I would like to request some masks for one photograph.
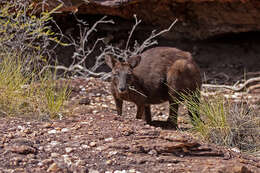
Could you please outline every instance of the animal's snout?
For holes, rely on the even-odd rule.
[[[125,86],[121,86],[119,87],[118,88],[119,92],[123,92],[126,91],[126,87]]]

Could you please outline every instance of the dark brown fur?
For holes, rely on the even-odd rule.
[[[150,104],[157,104],[168,101],[170,105],[168,121],[173,122],[173,126],[177,127],[177,115],[178,105],[175,99],[179,97],[178,93],[190,91],[193,92],[200,89],[201,85],[201,78],[199,69],[191,57],[190,53],[179,50],[175,48],[167,47],[157,47],[146,51],[139,56],[135,56],[128,58],[127,62],[120,62],[110,56],[106,56],[106,62],[112,69],[113,75],[111,85],[111,92],[114,97],[117,109],[118,115],[122,115],[122,108],[123,100],[134,102],[137,106],[137,111],[136,118],[140,119],[144,119],[147,123],[151,123],[151,117]]]

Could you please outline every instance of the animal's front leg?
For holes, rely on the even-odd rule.
[[[145,120],[145,115],[144,117],[145,109],[144,105],[137,105],[137,112],[136,117],[137,119],[141,119]]]
[[[114,98],[115,102],[117,111],[117,113],[120,117],[122,114],[123,104],[123,100],[119,99],[115,97]]]

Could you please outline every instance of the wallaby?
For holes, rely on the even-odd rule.
[[[175,99],[180,99],[180,93],[188,94],[189,93],[198,91],[201,87],[201,77],[199,68],[195,63],[190,53],[171,47],[156,47],[148,50],[139,55],[129,57],[125,62],[121,62],[109,55],[106,55],[105,59],[106,63],[112,70],[111,92],[114,98],[118,115],[122,115],[122,108],[123,100],[134,102],[137,106],[137,111],[136,118],[145,120],[147,123],[151,123],[151,115],[150,104],[159,104],[166,101],[169,101],[169,116],[167,121],[171,123],[173,127],[177,128],[177,119],[178,103]],[[194,120],[191,112],[189,111],[190,119]]]

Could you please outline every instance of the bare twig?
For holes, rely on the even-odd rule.
[[[125,49],[128,49],[129,43],[133,33],[138,25],[141,23],[141,20],[138,20],[136,14],[134,15],[135,21],[135,25],[133,26],[127,41]]]
[[[260,82],[260,77],[254,77],[256,78],[252,78],[246,81],[241,85],[238,88],[236,85],[232,86],[226,85],[217,85],[207,84],[203,84],[202,87],[207,88],[222,88],[231,90],[237,92],[239,92],[243,90],[247,87],[248,87],[248,85],[253,83],[256,82]],[[250,92],[252,90],[251,88]]]
[[[50,65],[45,66],[41,71],[40,74],[44,72],[46,69],[51,68],[58,70],[63,70],[66,72],[71,72],[86,77],[90,75],[96,77],[101,77],[101,79],[104,75],[106,79],[107,75],[105,72],[97,73],[95,72],[98,67],[102,64],[101,60],[104,56],[104,52],[101,53],[96,59],[95,65],[92,67],[86,67],[85,61],[89,58],[90,58],[90,55],[97,49],[97,45],[101,42],[103,42],[104,38],[98,38],[91,47],[89,44],[89,38],[91,34],[97,31],[97,26],[101,24],[113,24],[115,23],[111,20],[106,20],[106,16],[103,17],[99,20],[95,22],[93,26],[89,27],[88,25],[89,24],[84,21],[76,18],[76,15],[75,17],[76,19],[79,23],[79,27],[80,31],[79,36],[80,36],[79,40],[76,40],[70,35],[66,37],[69,41],[70,43],[69,45],[74,47],[75,51],[72,58],[72,62],[69,67],[67,67],[60,65],[56,66]]]
[[[153,39],[171,30],[178,20],[176,19],[168,28],[157,33],[155,32],[157,31],[153,30],[150,36],[140,45],[135,40],[135,44],[133,48],[132,49],[128,46],[130,46],[130,41],[132,38],[132,36],[137,27],[141,22],[141,20],[138,20],[135,14],[134,16],[135,20],[135,24],[134,24],[127,40],[127,41],[126,45],[124,49],[120,49],[120,48],[109,45],[106,47],[105,52],[114,56],[117,58],[125,60],[129,57],[135,55],[142,53],[145,49],[152,46],[157,44],[157,41]]]
[[[156,42],[158,41],[153,41],[153,39],[165,33],[170,31],[176,23],[177,23],[178,19],[175,19],[175,20],[168,28],[161,31],[156,34],[154,33],[157,31],[153,30],[152,33],[149,38],[146,39],[142,44],[135,52],[135,54],[139,54],[139,53],[143,52],[144,49],[151,46],[158,43]]]

